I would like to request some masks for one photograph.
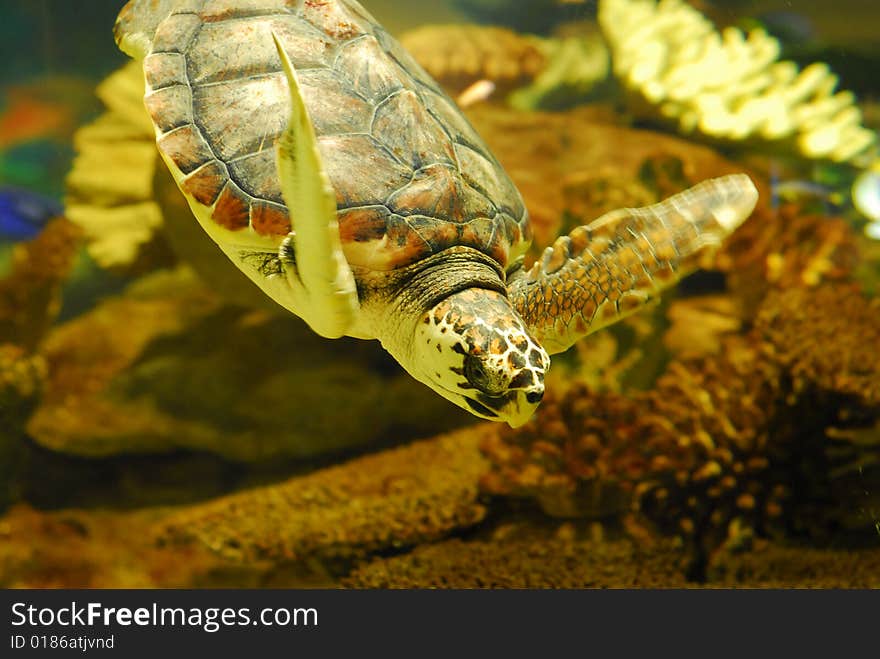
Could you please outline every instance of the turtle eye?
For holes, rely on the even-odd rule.
[[[487,371],[485,362],[477,356],[471,355],[467,355],[464,360],[464,376],[471,385],[480,391],[490,396],[497,396],[504,393],[505,387],[499,383],[497,378],[493,378],[489,371]]]

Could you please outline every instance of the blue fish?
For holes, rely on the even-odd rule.
[[[59,201],[50,197],[19,188],[0,186],[0,240],[11,241],[29,240],[38,235],[48,221],[61,215],[63,211],[63,206]]]

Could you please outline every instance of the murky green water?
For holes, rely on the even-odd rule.
[[[559,237],[615,209],[648,206],[710,178],[746,171],[759,188],[758,208],[716,253],[717,236],[701,259],[673,266],[698,270],[641,312],[553,357],[544,405],[523,429],[498,431],[415,381],[375,341],[323,340],[263,295],[206,238],[160,160],[141,98],[142,76],[115,47],[112,30],[121,1],[4,0],[0,14],[0,500],[0,529],[18,529],[25,549],[51,546],[70,533],[77,536],[80,563],[46,551],[43,564],[24,562],[14,548],[0,550],[0,585],[208,585],[340,583],[353,578],[354,558],[422,547],[442,554],[448,537],[491,546],[504,536],[524,543],[641,542],[646,538],[677,538],[689,569],[677,577],[735,585],[879,585],[858,570],[846,576],[831,569],[839,555],[809,553],[859,549],[859,566],[876,564],[880,533],[880,167],[875,136],[880,127],[880,4],[871,0],[692,1],[679,15],[680,27],[665,31],[649,0],[449,0],[422,3],[376,0],[363,3],[458,103],[521,193],[535,234],[526,267]],[[583,271],[602,263],[608,277],[561,278],[556,289],[533,296],[538,318],[582,304],[597,314],[602,300],[570,302],[587,279],[622,314],[615,287],[628,248],[639,258],[661,260],[656,248],[637,250],[639,238],[694,246],[668,226],[633,226],[608,238],[595,228]],[[174,564],[174,554],[150,549],[144,572],[119,568],[108,549],[122,542],[122,556],[148,551],[135,538],[191,524],[191,544],[222,549],[163,580],[154,567]],[[766,546],[789,548],[818,575],[811,583],[781,572],[731,583],[735,562]],[[434,197],[433,213],[455,212],[480,184],[469,180],[449,193],[439,182],[407,197],[412,205]],[[515,269],[502,262],[498,286],[516,302]],[[306,578],[292,555],[320,561],[342,555]],[[425,126],[398,115],[403,145]],[[343,223],[349,242],[368,241],[362,227]],[[373,168],[351,161],[352,176],[375,178]],[[278,536],[279,519],[295,518],[294,531]],[[423,517],[407,516],[411,501],[428,510]],[[711,40],[712,25],[727,30],[724,42]],[[747,73],[717,86],[737,66]],[[451,151],[461,167],[464,138]],[[332,533],[319,526],[324,518],[338,520]],[[254,522],[240,538],[230,530]],[[740,42],[736,30],[758,31]],[[229,523],[212,527],[214,513]]]

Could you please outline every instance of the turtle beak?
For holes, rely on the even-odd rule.
[[[543,391],[514,391],[500,397],[490,397],[483,394],[478,394],[476,400],[469,397],[465,399],[471,411],[484,418],[505,422],[513,428],[521,427],[531,418],[542,399]]]
[[[533,392],[518,391],[516,396],[509,406],[503,413],[504,419],[511,428],[517,428],[523,425],[531,418],[541,401],[542,396],[537,395]]]

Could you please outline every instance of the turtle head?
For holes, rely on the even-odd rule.
[[[411,372],[446,398],[479,417],[504,422],[516,427],[526,422],[540,402],[544,393],[544,377],[550,363],[548,354],[530,335],[507,299],[499,292],[478,288],[470,288],[451,295],[438,303],[420,318],[416,331]]]

